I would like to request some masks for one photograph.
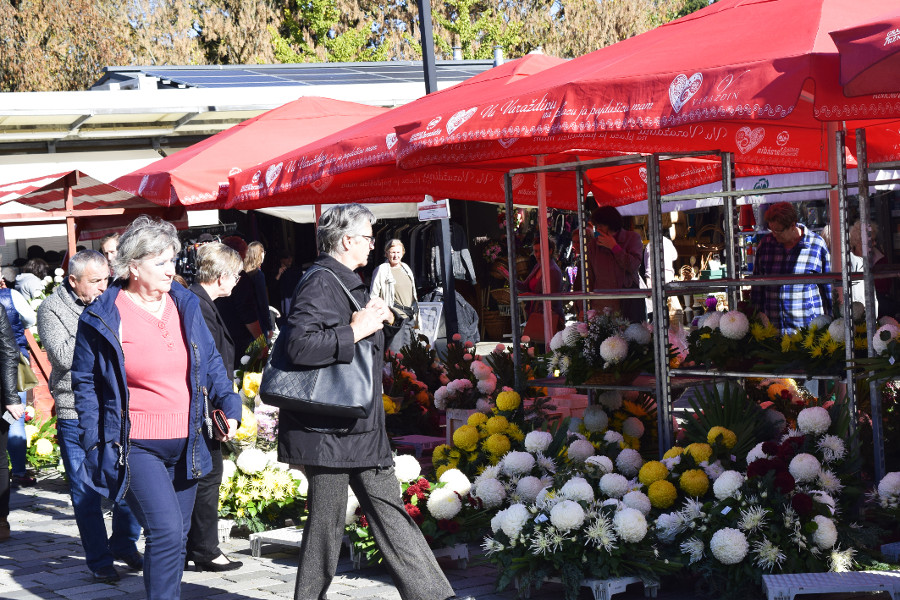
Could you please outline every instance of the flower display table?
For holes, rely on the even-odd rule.
[[[234,527],[235,521],[228,519],[219,519],[217,524],[218,536],[219,543],[223,543],[229,541],[233,527]]]
[[[405,445],[413,447],[415,458],[421,458],[424,450],[431,450],[445,442],[444,438],[437,436],[413,435],[406,435],[392,438],[392,442],[398,445]]]
[[[449,558],[457,561],[457,565],[459,569],[465,569],[467,566],[469,555],[467,544],[455,544],[455,545],[437,549],[433,549],[434,558]],[[359,569],[362,567],[363,555],[356,553],[352,545],[350,545],[350,553],[354,569]]]
[[[762,575],[763,589],[769,600],[791,600],[796,594],[828,594],[845,592],[888,591],[894,600],[900,599],[900,571],[860,571],[852,572],[802,573],[794,574]]]
[[[445,413],[446,415],[446,444],[452,445],[453,434],[458,428],[467,423],[469,416],[470,416],[477,411],[474,409],[464,409],[448,408]]]
[[[590,588],[594,596],[595,600],[609,600],[614,595],[625,591],[628,585],[635,583],[644,583],[644,596],[656,598],[660,582],[653,580],[645,580],[639,577],[634,576],[605,579],[592,579],[588,578],[581,581],[581,587],[586,587]],[[520,591],[521,597],[530,598],[530,587]],[[562,583],[561,579],[556,577],[545,578],[545,582]],[[517,590],[519,587],[518,582],[516,582]]]
[[[249,538],[251,549],[251,555],[257,558],[261,556],[261,552],[262,544],[274,544],[284,546],[299,547],[302,541],[303,533],[303,529],[298,527],[287,527],[283,528],[250,534]]]

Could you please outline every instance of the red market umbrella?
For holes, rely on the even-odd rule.
[[[895,6],[892,10],[879,18],[830,33],[840,55],[841,82],[847,95],[853,96],[897,92],[900,91],[900,10]]]
[[[179,204],[196,208],[222,208],[227,192],[225,188],[229,176],[304,144],[374,116],[388,112],[386,108],[311,96],[303,97],[238,124],[207,139],[115,180],[113,185],[164,206]]]
[[[397,138],[394,125],[425,114],[440,111],[470,99],[503,93],[504,88],[565,61],[540,54],[532,54],[492,69],[454,86],[428,95],[417,100],[307,144],[230,178],[228,207],[245,209],[269,206],[357,201],[377,202],[420,201],[425,193],[440,197],[504,202],[504,176],[509,167],[506,163],[494,169],[488,163],[475,170],[451,165],[419,170],[403,171],[396,167]],[[565,178],[548,177],[547,196],[574,207],[574,185]],[[517,202],[536,205],[537,185],[535,176],[520,176],[513,183]],[[519,167],[532,166],[535,162],[529,157],[518,161]]]
[[[734,152],[738,163],[823,171],[829,163],[826,121],[847,121],[847,128],[877,125],[900,117],[900,96],[845,98],[839,79],[839,53],[827,33],[849,23],[863,22],[895,6],[896,0],[873,0],[863,3],[847,0],[721,0],[696,13],[509,85],[505,98],[484,100],[475,97],[441,111],[423,112],[418,118],[397,127],[399,165],[409,168],[563,152],[613,151],[620,153],[723,151]],[[879,161],[900,158],[900,139],[895,125],[868,130],[870,160]]]

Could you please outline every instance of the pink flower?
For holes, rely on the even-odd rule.
[[[521,337],[521,343],[526,344],[530,342],[531,340],[529,336],[526,335]]]
[[[461,341],[461,335],[458,333],[457,333],[452,336],[452,340],[457,342],[460,341]]]
[[[403,354],[398,352],[393,356],[395,356],[397,360],[403,360],[404,356]]]
[[[826,410],[831,408],[831,407],[834,403],[835,402],[830,400],[828,401],[827,401],[822,405]]]
[[[597,311],[593,309],[589,310],[588,310],[586,314],[587,320],[591,320],[595,318],[597,314]]]
[[[463,359],[467,361],[472,361],[473,358],[472,355],[473,354],[467,353],[463,355]]]
[[[506,348],[504,344],[500,343],[495,347],[494,351],[498,353],[502,353],[505,352]]]
[[[531,348],[528,348],[527,352],[530,357],[533,357],[535,354],[535,348],[533,347],[529,347]]]
[[[474,343],[470,341],[466,341],[464,345],[467,348],[472,348],[474,347]]]
[[[760,408],[764,409],[768,409],[774,405],[774,403],[770,401],[766,401],[759,404]]]
[[[588,334],[588,330],[589,330],[587,323],[582,323],[580,322],[576,324],[576,330],[580,335],[585,336]]]

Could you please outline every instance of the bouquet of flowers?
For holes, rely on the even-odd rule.
[[[900,342],[900,323],[891,317],[883,316],[878,321],[878,328],[873,336],[873,348],[876,356],[872,358],[857,358],[854,362],[855,366],[864,369],[867,373],[866,381],[879,381],[900,378]]]
[[[547,371],[565,376],[567,383],[579,385],[602,373],[611,375],[615,379],[627,379],[643,371],[652,370],[653,360],[650,330],[643,324],[631,324],[618,313],[588,311],[587,320],[569,325],[550,340],[551,353],[547,357]]]
[[[495,241],[490,241],[485,244],[483,251],[483,257],[488,264],[494,263],[496,261],[503,255],[503,250],[500,244]]]
[[[252,447],[242,450],[234,461],[227,459],[223,461],[223,477],[219,492],[219,517],[233,519],[238,526],[246,526],[253,532],[283,527],[286,519],[290,518],[297,522],[303,520],[305,513],[305,498],[309,484],[302,472],[292,469],[282,463],[278,463],[274,452],[265,453],[257,448]]]
[[[474,344],[468,342],[461,344],[456,334],[448,346],[444,361],[446,375],[441,378],[442,386],[434,394],[435,407],[442,411],[448,408],[475,409],[484,412],[491,409],[491,400],[499,390],[497,386],[497,377],[490,366],[483,362],[480,357],[474,354]]]
[[[699,366],[725,370],[745,367],[752,354],[752,350],[755,341],[772,337],[777,335],[777,331],[763,314],[750,315],[739,309],[724,312],[714,311],[702,315],[698,320],[698,328],[688,335],[688,352],[685,362]]]
[[[403,434],[413,432],[433,435],[438,432],[437,414],[432,402],[432,397],[426,385],[418,380],[415,373],[405,368],[402,363],[403,353],[394,354],[389,352],[386,356],[385,373],[383,373],[383,401],[387,417],[387,427],[390,432]]]
[[[625,393],[615,390],[611,390],[597,395],[598,404],[589,406],[585,410],[581,419],[573,419],[570,426],[576,433],[593,444],[601,454],[614,458],[616,453],[622,448],[638,450],[643,446],[652,452],[656,452],[657,427],[655,398],[647,394]]]
[[[844,319],[840,318],[832,320],[828,315],[821,315],[813,320],[808,327],[803,327],[795,331],[767,340],[757,352],[758,356],[768,364],[767,369],[773,365],[780,371],[790,371],[814,374],[839,374],[846,366]],[[867,347],[865,322],[853,320],[854,349],[864,351]]]
[[[29,298],[28,302],[32,309],[36,311],[45,298],[50,296],[55,288],[64,281],[65,271],[61,268],[55,268],[53,276],[47,275],[43,278],[42,282],[44,286],[42,291],[38,295],[33,298]]]
[[[442,376],[446,379],[446,375],[435,350],[429,345],[427,336],[421,335],[414,335],[408,344],[402,348],[400,353],[394,354],[387,350],[388,357],[396,357],[404,368],[412,372],[418,380],[426,385],[429,392],[433,394],[440,386],[446,384],[440,380]]]
[[[36,418],[29,418],[29,411],[32,416],[35,409],[28,407],[26,414],[25,434],[26,442],[26,460],[31,467],[38,470],[49,467],[56,467],[60,462],[60,451],[57,439],[56,416],[42,422]]]

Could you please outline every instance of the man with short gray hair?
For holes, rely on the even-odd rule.
[[[137,571],[143,567],[143,559],[135,544],[142,529],[123,499],[113,507],[112,535],[107,539],[100,495],[84,484],[76,474],[85,459],[85,450],[80,444],[77,413],[74,407],[71,373],[78,323],[83,310],[106,290],[109,271],[107,259],[95,250],[83,250],[73,255],[68,264],[69,275],[39,307],[37,317],[38,330],[52,367],[50,382],[51,393],[56,403],[58,440],[65,469],[69,475],[70,493],[75,516],[88,566],[97,582],[119,581],[120,576],[113,565],[114,558],[120,560]]]

